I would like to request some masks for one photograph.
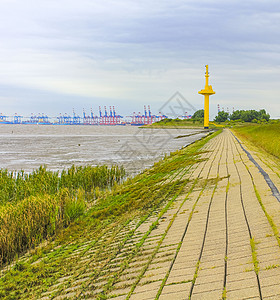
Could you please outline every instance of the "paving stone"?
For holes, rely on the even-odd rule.
[[[165,294],[161,294],[159,298],[159,300],[187,300],[188,298],[188,294],[184,291],[180,292]]]
[[[166,284],[176,283],[176,282],[192,280],[195,273],[196,267],[194,266],[191,268],[189,268],[175,269],[171,271],[167,280]]]
[[[258,287],[257,282],[256,275],[254,278],[250,278],[242,280],[228,282],[227,285],[227,289],[228,291],[232,291],[242,289],[254,287]]]
[[[259,290],[258,290],[257,286],[255,287],[247,287],[242,289],[230,291],[227,291],[227,298],[230,299],[242,300],[245,299],[250,299],[254,297],[255,297],[259,299]]]
[[[157,281],[158,282],[154,282],[147,284],[143,285],[139,285],[135,288],[134,293],[136,294],[142,292],[147,292],[151,290],[158,290],[161,284],[161,282]],[[141,284],[141,281],[140,282]]]
[[[143,278],[147,280],[147,281],[151,280],[152,281],[157,280],[161,280],[165,277],[166,273],[166,271],[165,271],[161,273],[153,273],[150,271],[145,273]]]
[[[73,293],[69,293],[62,295],[58,296],[52,299],[57,300],[70,299],[74,299],[74,296],[75,298],[77,294],[75,293],[77,292],[71,292]]]
[[[42,293],[41,296],[50,296],[52,294],[57,292],[59,290],[57,289],[52,289],[54,290],[50,290]]]
[[[280,298],[280,294],[276,294],[272,296],[263,297],[264,300],[279,300]]]
[[[131,288],[131,287],[118,288],[114,287],[114,288],[108,295],[110,296],[115,295],[128,294],[130,292]]]
[[[160,282],[159,285],[154,289],[150,289],[147,287],[144,289],[140,290],[140,292],[133,293],[130,298],[130,300],[144,300],[154,299],[156,297],[158,290],[160,286]]]
[[[192,283],[190,282],[186,283],[181,283],[164,286],[164,287],[161,293],[161,296],[165,295],[169,295],[171,300],[172,298],[173,300],[173,296],[174,296],[178,293],[180,293],[180,295],[183,291],[184,296],[187,297],[190,291],[190,290]]]
[[[221,299],[222,293],[223,291],[219,289],[217,290],[212,290],[205,292],[200,293],[196,293],[194,292],[191,297],[192,300],[208,300]]]
[[[128,286],[132,286],[135,281],[135,278],[132,278],[130,279],[117,282],[114,286],[114,288],[118,289],[119,288],[126,288]]]
[[[263,297],[271,297],[277,295],[279,295],[280,293],[280,289],[279,282],[276,278],[276,280],[274,280],[274,284],[273,284],[269,286],[262,286],[261,290],[262,292]]]
[[[76,280],[71,283],[73,285],[77,285],[85,282],[89,280],[91,278],[86,277],[81,279]]]

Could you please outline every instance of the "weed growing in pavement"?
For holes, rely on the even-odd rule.
[[[244,272],[252,272],[254,270],[251,268],[246,268]]]
[[[272,264],[274,265],[269,265],[265,267],[265,270],[268,270],[278,268],[280,265],[276,264],[278,265],[276,265]]]
[[[140,284],[138,285],[142,286],[156,282],[162,281],[160,280],[162,279],[158,279],[156,280],[148,280],[144,282],[143,282]]]
[[[251,249],[252,255],[252,261],[254,266],[254,270],[257,275],[259,272],[259,262],[257,258],[256,245],[256,243],[253,237],[250,240]]]
[[[192,280],[181,280],[183,281],[176,282],[172,282],[168,284],[165,285],[167,286],[174,285],[188,283],[192,282]]]
[[[196,268],[195,273],[192,280],[192,283],[195,284],[195,282],[198,276],[198,272],[200,268],[199,269],[200,264],[200,260],[198,260],[196,264]]]

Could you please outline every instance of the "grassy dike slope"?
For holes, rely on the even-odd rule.
[[[183,120],[179,119],[164,119],[160,121],[152,124],[143,126],[143,128],[151,128],[149,127],[156,128],[199,128],[203,128],[203,120],[199,120],[187,119]]]
[[[280,123],[276,124],[272,124],[254,125],[250,125],[239,127],[234,127],[233,130],[237,135],[246,140],[247,140],[256,146],[273,155],[280,158]]]
[[[2,269],[0,283],[0,299],[38,299],[47,291],[51,291],[44,294],[46,298],[58,295],[63,291],[70,292],[75,278],[80,280],[81,290],[86,283],[86,278],[92,280],[100,277],[108,262],[113,261],[124,245],[134,235],[137,228],[156,213],[153,223],[135,245],[129,257],[124,258],[120,268],[124,267],[137,252],[151,231],[157,227],[160,217],[172,204],[181,192],[191,190],[194,184],[186,175],[193,166],[202,161],[200,149],[211,139],[220,133],[219,131],[181,150],[175,152],[156,164],[150,169],[120,185],[115,185],[110,192],[103,194],[85,216],[76,221],[61,233],[55,240],[32,251],[7,268]],[[108,282],[108,291],[118,277],[117,273]]]

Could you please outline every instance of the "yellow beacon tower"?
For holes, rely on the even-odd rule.
[[[197,93],[204,95],[204,129],[208,129],[209,127],[209,96],[215,94],[215,93],[212,88],[212,86],[208,84],[209,73],[208,72],[208,65],[206,65],[206,71],[205,75],[206,81],[205,88]]]

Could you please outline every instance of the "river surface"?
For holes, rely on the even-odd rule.
[[[114,164],[123,165],[130,175],[134,175],[151,166],[166,154],[181,148],[206,135],[206,132],[201,132],[201,129],[152,129],[140,128],[132,126],[112,126],[38,125],[6,125],[0,124],[0,137],[1,141],[0,152],[0,168],[12,171],[18,171],[22,170],[29,172],[37,168],[41,165],[46,165],[49,170],[60,171],[74,165],[96,165],[105,164],[110,165]],[[191,135],[186,137],[176,138],[181,135]]]

